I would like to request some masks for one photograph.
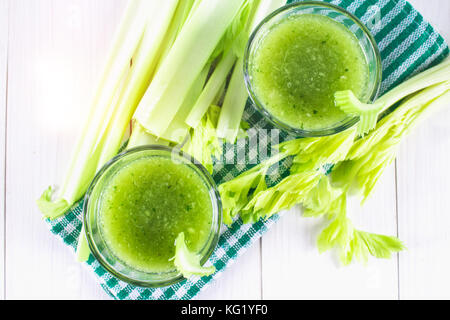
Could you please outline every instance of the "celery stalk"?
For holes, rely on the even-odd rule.
[[[162,63],[165,59],[170,51],[171,48],[176,39],[189,16],[194,9],[194,5],[200,1],[198,0],[183,0],[178,2],[178,6],[175,13],[170,25],[169,29],[162,45],[161,52],[156,70],[158,70]]]
[[[192,85],[205,66],[224,33],[233,20],[245,0],[209,0],[200,2],[191,16],[186,22],[171,49],[167,57],[161,65],[144,97],[138,107],[134,116],[145,129],[157,136],[161,136],[174,118],[181,106]]]
[[[159,6],[158,10],[154,10],[144,33],[144,36],[133,62],[132,70],[126,85],[123,90],[119,105],[116,109],[106,137],[105,147],[102,151],[97,169],[99,169],[119,151],[122,138],[136,108],[149,85],[158,61],[159,53],[159,49],[162,43],[179,0],[166,0]]]
[[[176,39],[187,20],[192,14],[200,0],[184,0],[179,2],[169,28],[161,46],[161,51],[158,58],[158,64],[155,70],[157,71],[169,53]],[[144,145],[158,144],[167,146],[170,145],[169,141],[158,138],[143,128],[141,124],[136,119],[133,125],[133,129],[126,149],[128,149]]]
[[[190,127],[184,122],[187,116],[195,102],[197,100],[203,89],[210,69],[210,64],[208,64],[203,70],[198,77],[189,91],[180,109],[173,120],[170,124],[165,132],[161,136],[161,138],[180,144],[184,141],[188,134]]]
[[[120,92],[116,106],[111,108],[110,113],[111,118],[105,129],[103,133],[103,146],[100,151],[99,159],[97,165],[97,171],[118,152],[125,132],[130,122],[132,116],[138,104],[149,84],[157,63],[159,49],[169,26],[172,17],[178,4],[178,0],[169,0],[164,2],[158,8],[154,7],[151,11],[152,15],[148,18],[148,22],[142,40],[136,53],[132,60],[132,67]],[[78,261],[87,261],[90,252],[85,235],[84,224],[80,234],[77,249],[77,257]]]
[[[141,41],[145,27],[148,21],[149,12],[151,12],[152,7],[149,2],[144,1],[138,11],[125,40],[121,45],[117,56],[114,60],[104,86],[100,91],[99,99],[94,107],[95,111],[88,128],[86,134],[80,142],[82,146],[78,151],[76,158],[76,163],[71,172],[67,181],[69,181],[62,190],[62,197],[70,203],[73,203],[81,198],[96,172],[100,151],[104,145],[104,137],[103,133],[107,130],[108,120],[111,115],[111,104],[113,103],[114,95],[117,91],[125,74],[130,67],[130,60]]]
[[[379,115],[388,108],[405,97],[418,91],[433,85],[440,83],[449,79],[450,69],[450,59],[447,59],[446,61],[417,75],[402,83],[395,88],[376,100],[373,104],[366,104],[358,100],[351,90],[339,91],[335,93],[335,100],[336,106],[346,113],[360,118],[358,125],[358,134],[362,136],[375,128]]]
[[[189,250],[186,244],[185,240],[185,236],[182,231],[177,237],[175,241],[175,248],[174,264],[177,269],[185,278],[189,278],[194,275],[199,276],[207,276],[213,274],[216,270],[214,266],[205,267],[201,265],[201,260],[202,256],[195,252]]]
[[[222,108],[217,129],[218,136],[234,144],[238,134],[242,116],[248,99],[248,95],[244,80],[243,65],[243,59],[241,56],[236,63],[230,83],[225,98]],[[249,32],[252,32],[265,17],[273,11],[285,4],[286,0],[261,0],[251,21]]]
[[[128,143],[127,148],[128,149],[146,145],[162,145],[169,146],[170,142],[166,141],[155,136],[149,133],[136,121],[134,121],[132,134]]]
[[[219,119],[217,130],[218,137],[223,138],[229,142],[234,143],[236,139],[244,110],[248,98],[248,94],[244,82],[243,63],[243,59],[239,58],[235,66],[222,107],[222,110]]]
[[[226,81],[228,75],[234,64],[236,60],[236,57],[232,50],[228,50],[223,56],[214,70],[203,91],[186,119],[186,123],[193,128],[197,127],[200,122],[210,106],[213,104],[214,100],[217,96]]]
[[[77,256],[77,261],[80,262],[84,262],[88,260],[89,259],[90,251],[88,243],[86,238],[85,231],[85,227],[83,223],[78,240],[76,252]]]
[[[259,0],[249,0],[241,7],[240,11],[227,30],[223,38],[215,50],[214,58],[221,54],[221,58],[197,102],[192,109],[185,122],[193,128],[196,128],[209,108],[213,103],[224,84],[226,84],[228,75],[232,69],[238,57],[242,56],[248,40],[248,28],[249,22],[258,8]]]
[[[130,61],[141,41],[144,29],[148,21],[150,2],[138,0],[130,2],[123,19],[116,34],[108,57],[94,97],[91,103],[91,108],[83,130],[76,147],[58,199],[51,201],[52,190],[48,189],[38,201],[38,206],[46,218],[54,219],[64,214],[75,202],[81,198],[97,169],[100,152],[103,146],[103,137],[104,127],[110,116],[109,108],[117,97],[117,89],[123,82],[130,67]]]

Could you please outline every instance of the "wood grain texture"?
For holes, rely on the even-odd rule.
[[[400,254],[399,265],[400,276],[399,289],[400,299],[450,299],[450,275],[448,271],[450,267],[450,186],[448,182],[450,178],[450,172],[448,168],[450,161],[450,105],[444,107],[419,126],[412,136],[408,138],[401,147],[397,162],[399,235],[409,248]],[[414,0],[413,4],[436,29],[444,36],[448,43],[450,39],[450,1],[422,0]]]
[[[5,228],[4,224],[6,215],[5,214],[5,168],[5,152],[6,124],[7,102],[7,71],[8,49],[8,24],[9,26],[8,4],[8,0],[0,0],[0,151],[0,213],[0,276],[0,283],[5,284],[5,267]],[[5,292],[3,284],[0,288],[0,300],[4,298]]]
[[[420,299],[425,298],[434,299],[449,299],[450,276],[448,272],[450,268],[450,200],[449,196],[450,192],[448,166],[450,162],[450,130],[448,123],[450,116],[450,105],[446,110],[431,118],[416,131],[401,148],[400,154],[398,158],[398,185],[399,235],[406,243],[408,250],[400,254],[399,266],[400,270],[400,299]]]
[[[262,240],[262,259],[263,299],[397,299],[397,259],[381,260],[370,259],[368,266],[354,264],[342,268],[334,251],[319,254],[316,245],[316,240],[319,233],[326,225],[326,221],[313,218],[302,218],[300,208],[286,212],[282,218]],[[378,233],[396,235],[395,184],[395,175],[394,166],[391,166],[383,176],[371,199],[361,209],[358,199],[351,199],[348,210],[351,218],[358,229]]]
[[[78,298],[103,298],[107,297],[95,281],[90,271],[76,261],[73,253],[59,240],[50,233],[34,202],[49,183],[59,183],[64,172],[83,118],[86,114],[95,81],[114,30],[123,10],[124,1],[56,0],[10,0],[10,48],[8,93],[9,99],[7,150],[7,162],[8,172],[6,182],[7,193],[6,246],[6,298],[53,298],[73,299]]]

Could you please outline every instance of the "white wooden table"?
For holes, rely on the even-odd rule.
[[[92,272],[75,261],[72,251],[50,233],[35,205],[35,200],[47,185],[59,181],[65,169],[93,88],[93,84],[117,22],[127,0],[0,0],[0,150],[5,152],[0,158],[0,185],[0,206],[2,214],[0,223],[0,299],[110,299],[96,282]],[[385,174],[374,195],[364,208],[352,205],[354,223],[365,230],[399,236],[409,248],[390,260],[372,261],[366,266],[340,267],[332,253],[319,255],[314,245],[321,221],[303,219],[296,208],[288,213],[255,245],[225,272],[223,276],[200,295],[199,299],[258,299],[377,298],[392,299],[423,298],[450,298],[450,183],[450,106],[426,122],[403,144],[397,161]],[[450,41],[450,0],[411,0],[412,4]]]

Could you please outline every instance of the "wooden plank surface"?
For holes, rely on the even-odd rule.
[[[262,277],[263,299],[397,299],[397,259],[385,260],[370,259],[368,266],[356,264],[343,268],[338,261],[335,252],[318,253],[316,242],[319,232],[326,226],[326,222],[319,219],[301,217],[300,209],[295,209],[285,213],[281,220],[268,233],[262,240]],[[396,235],[395,186],[395,169],[393,165],[384,176],[372,198],[361,208],[357,199],[352,199],[348,209],[351,218],[358,229],[378,233]]]
[[[113,32],[127,0],[0,0],[0,151],[6,149],[6,154],[0,157],[0,184],[0,207],[4,215],[0,221],[0,237],[4,242],[0,249],[0,298],[87,299],[109,299],[96,282],[91,270],[75,262],[73,253],[60,241],[50,234],[35,205],[35,200],[49,183],[59,183],[87,108],[90,95]],[[448,270],[450,266],[450,206],[447,165],[450,159],[450,130],[448,123],[450,112],[448,108],[427,121],[402,147],[397,164],[388,169],[371,200],[362,209],[355,203],[351,204],[352,219],[360,229],[381,233],[397,234],[407,243],[408,250],[395,259],[384,261],[371,261],[367,267],[357,265],[346,268],[339,267],[333,253],[318,254],[314,241],[324,221],[302,218],[298,209],[288,212],[262,240],[241,257],[212,285],[199,295],[198,299],[223,299],[372,298],[450,298]],[[450,0],[410,0],[412,4],[450,40]],[[7,65],[5,52],[9,52]],[[6,69],[9,75],[6,83]]]
[[[399,289],[400,299],[450,299],[450,275],[448,271],[450,267],[450,186],[448,182],[450,178],[448,167],[450,163],[450,105],[443,108],[420,125],[401,147],[400,153],[397,161],[399,235],[407,244],[408,250],[400,254],[399,265],[400,276]],[[448,42],[450,41],[450,1],[435,1],[417,0],[412,2],[425,18],[435,26]]]
[[[5,213],[5,168],[5,149],[6,127],[7,97],[6,93],[7,91],[7,70],[8,48],[8,26],[9,22],[8,7],[8,2],[5,0],[0,0],[0,151],[0,213],[0,261],[0,283],[5,284],[5,242],[4,244],[5,236],[5,227],[4,225],[6,216]],[[5,295],[5,289],[2,285],[0,288],[0,299],[3,299]]]
[[[10,0],[11,27],[8,92],[9,100],[7,150],[7,162],[8,172],[6,182],[7,193],[6,246],[6,298],[53,298],[73,299],[78,298],[107,298],[94,279],[91,271],[75,261],[74,254],[59,240],[50,233],[34,202],[49,183],[59,183],[64,172],[83,118],[86,114],[94,83],[109,45],[110,39],[123,10],[124,1],[56,0]]]

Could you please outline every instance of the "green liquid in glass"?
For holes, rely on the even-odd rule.
[[[167,272],[175,269],[171,260],[175,253],[174,241],[180,232],[185,232],[186,242],[190,250],[200,251],[206,243],[209,237],[212,221],[212,205],[208,189],[200,176],[191,168],[184,164],[174,162],[167,158],[154,156],[133,161],[122,168],[111,177],[103,193],[100,202],[100,228],[103,236],[108,246],[119,259],[131,267],[141,271],[153,273]]]
[[[334,92],[344,90],[351,90],[359,97],[363,96],[367,88],[368,68],[364,54],[355,35],[344,26],[328,17],[314,14],[302,14],[288,17],[272,27],[262,40],[255,52],[254,61],[250,67],[252,80],[255,94],[267,110],[271,114],[277,119],[294,128],[308,130],[318,130],[331,127],[347,118],[345,114],[334,105]]]

